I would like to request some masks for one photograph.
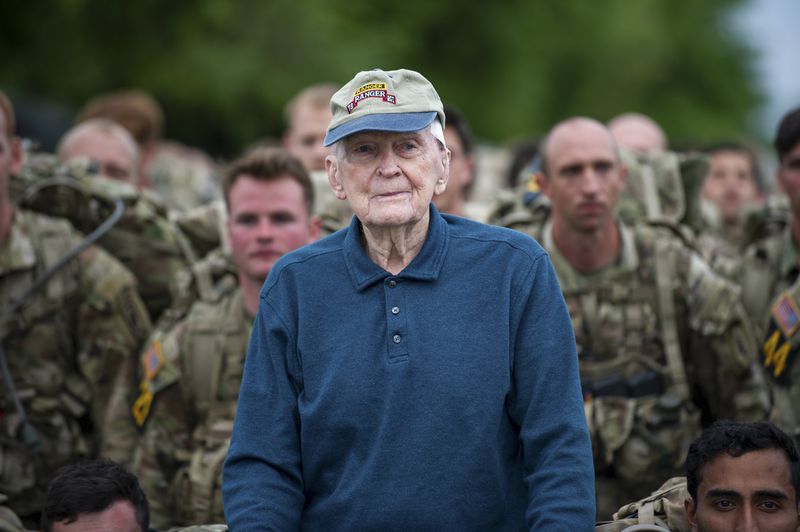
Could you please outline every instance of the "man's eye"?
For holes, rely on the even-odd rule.
[[[715,508],[721,511],[729,511],[734,509],[734,503],[729,500],[723,499],[715,502],[714,505]]]
[[[315,137],[311,136],[312,137],[302,137],[300,140],[301,145],[305,146],[306,147],[311,147],[315,146],[316,142],[316,141]]]
[[[605,174],[610,172],[613,168],[613,164],[609,162],[601,162],[595,164],[595,171],[598,173]]]
[[[295,217],[288,213],[280,213],[272,216],[270,221],[274,224],[287,224],[295,222]]]
[[[781,505],[777,502],[773,500],[767,500],[762,502],[759,506],[764,510],[768,512],[773,512],[781,509]]]
[[[246,216],[240,216],[236,218],[236,222],[238,225],[249,226],[255,225],[257,222],[257,217],[245,215]]]

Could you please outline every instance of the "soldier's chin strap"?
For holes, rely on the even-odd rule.
[[[117,223],[124,213],[124,202],[117,197],[114,201],[114,210],[108,218],[34,281],[28,289],[8,309],[8,315],[13,316],[30,296],[41,288],[68,262],[102,237]],[[2,344],[4,338],[0,338],[0,371],[20,421],[16,436],[18,440],[35,454],[41,450],[42,442],[38,433],[28,420],[27,415],[19,398],[9,369],[5,350]],[[82,188],[67,179],[59,178],[53,178],[35,187],[25,198],[29,198],[47,186],[66,186],[83,192]]]

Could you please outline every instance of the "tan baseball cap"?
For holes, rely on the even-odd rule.
[[[430,125],[437,116],[444,127],[445,117],[441,99],[431,83],[419,73],[411,70],[403,69],[388,71],[376,69],[360,72],[349,82],[333,95],[331,99],[332,116],[323,145],[328,146],[354,133],[370,130],[375,131],[406,132],[420,130]]]

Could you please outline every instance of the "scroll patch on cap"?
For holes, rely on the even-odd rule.
[[[348,114],[353,112],[361,101],[368,98],[379,98],[388,103],[392,104],[396,104],[396,96],[388,93],[387,84],[383,83],[369,83],[364,85],[363,85],[354,93],[354,97],[352,101],[348,103],[346,107]]]

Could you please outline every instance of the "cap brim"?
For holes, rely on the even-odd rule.
[[[389,113],[367,115],[348,122],[328,131],[323,142],[324,146],[328,146],[350,135],[363,131],[409,132],[420,130],[430,125],[437,116],[436,110],[429,112]]]

